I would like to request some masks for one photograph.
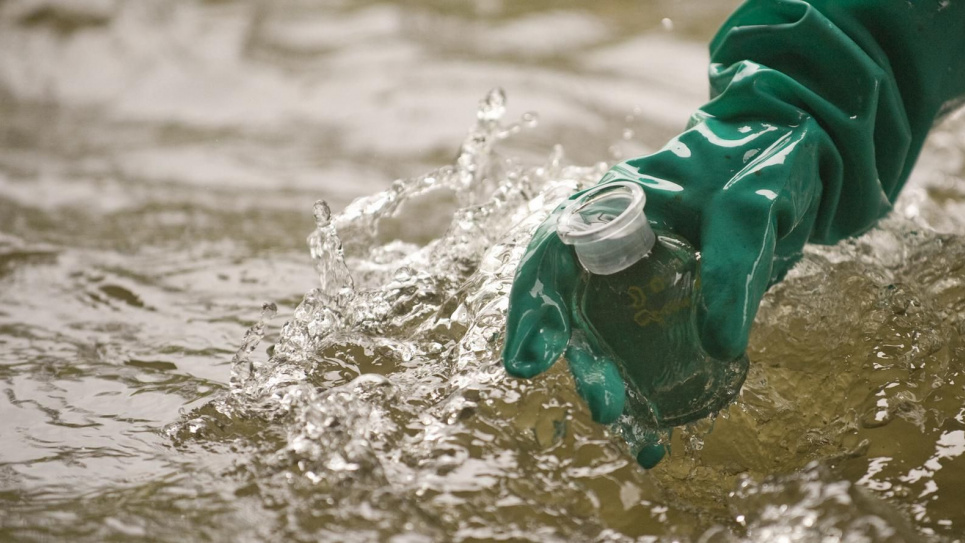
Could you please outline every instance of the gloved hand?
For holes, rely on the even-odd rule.
[[[601,181],[629,180],[639,183],[647,193],[646,213],[657,230],[672,231],[691,241],[702,253],[700,268],[702,287],[697,307],[697,325],[704,348],[713,358],[729,360],[742,355],[757,306],[771,278],[781,276],[799,255],[815,223],[822,189],[818,173],[819,155],[834,151],[828,137],[811,119],[793,127],[757,122],[732,122],[709,118],[698,122],[656,154],[614,166]],[[572,248],[563,244],[556,232],[556,220],[565,203],[538,228],[519,266],[511,294],[504,356],[507,370],[515,376],[530,377],[547,369],[565,351],[580,391],[598,422],[613,422],[623,410],[624,385],[615,362],[597,345],[595,335],[575,311],[574,294],[583,273]]]
[[[800,256],[805,242],[832,243],[867,230],[889,209],[906,179],[934,120],[962,102],[965,86],[965,2],[953,0],[749,0],[729,19],[712,43],[710,76],[713,99],[698,111],[687,130],[655,154],[615,165],[600,182],[628,179],[639,183],[647,193],[646,213],[654,225],[685,237],[701,252],[700,274],[702,287],[697,309],[697,326],[704,349],[715,358],[729,360],[742,354],[760,301],[767,287],[780,279]],[[556,219],[566,202],[538,228],[520,264],[510,296],[504,359],[509,374],[529,378],[546,370],[565,352],[580,391],[597,422],[612,423],[623,411],[626,390],[616,361],[607,358],[589,327],[574,312],[573,295],[581,274],[574,252],[556,236]]]

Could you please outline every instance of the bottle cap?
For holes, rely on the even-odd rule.
[[[558,220],[557,231],[559,237],[565,244],[573,246],[580,262],[587,271],[600,275],[614,274],[631,266],[648,254],[655,243],[655,235],[644,214],[645,192],[638,184],[628,181],[619,181],[599,185],[587,191],[565,208]]]

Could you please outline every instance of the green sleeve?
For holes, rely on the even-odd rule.
[[[712,117],[728,122],[757,121],[793,126],[811,116],[830,137],[836,152],[820,157],[821,201],[810,241],[829,244],[869,229],[890,208],[909,175],[928,132],[937,119],[962,104],[965,93],[965,0],[748,0],[728,19],[712,42],[710,72],[712,100],[702,108],[697,119]]]

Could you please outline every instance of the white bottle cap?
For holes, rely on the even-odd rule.
[[[631,266],[647,255],[655,244],[655,235],[644,213],[645,191],[637,184],[627,180],[602,184],[586,192],[564,209],[558,220],[557,232],[563,243],[573,246],[580,262],[587,271],[600,275],[614,274]]]

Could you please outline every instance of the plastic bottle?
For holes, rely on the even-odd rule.
[[[657,443],[657,432],[699,420],[725,407],[739,391],[749,366],[746,354],[732,361],[717,360],[709,356],[701,347],[695,323],[695,311],[700,285],[699,255],[687,240],[666,231],[654,230],[644,214],[645,193],[638,184],[628,181],[617,181],[599,185],[585,192],[565,209],[558,220],[557,232],[563,242],[573,246],[585,273],[575,295],[576,318],[584,319],[585,328],[595,334],[606,355],[617,361],[627,383],[629,401],[625,413],[638,428],[621,430],[642,465],[650,468],[664,455],[663,446]]]

